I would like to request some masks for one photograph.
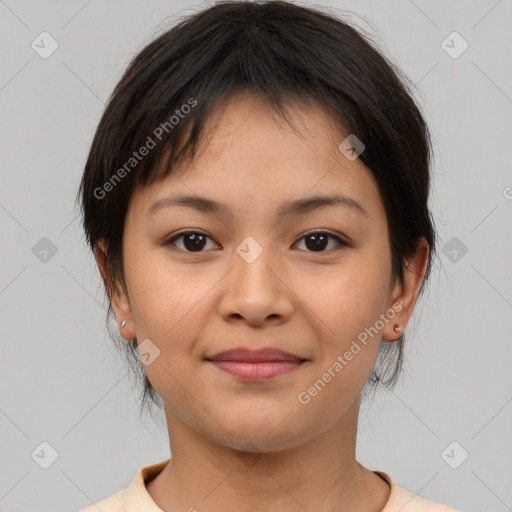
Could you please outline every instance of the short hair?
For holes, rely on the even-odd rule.
[[[375,177],[386,212],[392,261],[392,275],[403,283],[404,266],[413,254],[421,236],[430,244],[426,274],[419,292],[420,296],[429,277],[436,248],[435,226],[428,205],[432,148],[428,127],[412,92],[414,86],[403,72],[381,52],[368,34],[329,12],[284,1],[223,1],[184,18],[153,40],[134,57],[110,97],[96,131],[85,166],[77,198],[81,203],[82,225],[91,250],[101,238],[106,242],[107,278],[104,282],[106,292],[119,282],[126,290],[122,254],[122,237],[127,208],[135,187],[142,187],[166,176],[180,163],[194,156],[206,123],[216,108],[238,91],[250,91],[266,101],[281,118],[289,119],[294,106],[306,103],[322,109],[342,132],[355,135],[366,146],[359,158]],[[370,386],[393,388],[401,371],[405,338],[403,334],[398,341],[380,344],[376,368],[369,381]],[[136,354],[137,340],[125,341],[108,328],[112,307],[108,294],[107,329],[119,352],[125,355],[139,382],[144,378],[141,412],[148,397],[159,406],[163,403],[149,381]],[[144,158],[136,158],[133,152],[144,152]]]

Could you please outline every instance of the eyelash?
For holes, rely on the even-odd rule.
[[[211,240],[214,240],[205,233],[201,231],[193,230],[188,230],[173,235],[164,241],[164,246],[173,246],[175,241],[184,236],[190,234],[197,234],[202,235]],[[327,235],[337,241],[341,247],[349,247],[349,244],[342,239],[338,236],[331,233],[327,231],[318,230],[309,232],[302,236],[299,240],[300,241],[307,237],[312,235],[319,234]],[[190,251],[184,250],[177,248],[171,250],[177,250],[185,253],[192,254],[201,254],[207,251]],[[339,246],[338,248],[328,250],[320,251],[305,251],[318,254],[327,253],[333,250],[339,250]]]

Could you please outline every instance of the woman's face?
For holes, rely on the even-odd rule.
[[[346,136],[337,136],[319,110],[302,110],[299,134],[284,124],[277,126],[259,99],[246,93],[233,96],[223,111],[209,144],[198,152],[195,161],[157,183],[136,190],[127,211],[123,243],[124,267],[128,296],[117,294],[113,299],[117,322],[127,321],[122,333],[126,339],[137,337],[148,378],[164,403],[170,430],[184,426],[213,441],[238,449],[251,442],[258,450],[270,452],[299,445],[356,418],[360,393],[373,368],[381,339],[394,340],[400,336],[392,330],[396,322],[405,325],[412,310],[393,311],[392,304],[412,305],[421,280],[412,281],[409,289],[395,285],[391,273],[391,259],[385,211],[373,176],[358,158],[351,160],[337,148]],[[277,367],[289,371],[273,376],[264,373],[262,363],[215,363],[208,359],[223,351],[241,349],[273,348],[295,355],[302,363],[273,363]],[[337,202],[309,202],[312,197],[336,195],[351,198]],[[241,367],[259,374],[259,379],[231,373]],[[192,199],[172,204],[169,199],[187,195]],[[304,205],[284,211],[285,204],[296,202]]]

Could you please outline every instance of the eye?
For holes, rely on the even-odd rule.
[[[189,252],[204,252],[202,251],[207,243],[208,239],[214,241],[210,237],[203,233],[198,231],[186,231],[177,234],[168,239],[164,243],[164,245],[168,246],[172,245],[179,246],[174,242],[180,239],[183,239],[183,247],[178,247],[180,251]]]
[[[164,246],[175,246],[181,251],[190,253],[194,252],[198,253],[203,252],[208,240],[213,241],[213,239],[204,233],[199,231],[185,231],[172,236],[164,242]],[[338,246],[349,246],[339,237],[326,231],[315,231],[307,234],[300,239],[305,241],[306,248],[312,252],[328,252],[324,249],[329,245],[329,239],[334,240]],[[182,246],[175,242],[182,239]],[[214,243],[213,246],[220,247],[218,244]]]
[[[349,245],[339,237],[328,232],[322,231],[314,231],[316,232],[311,232],[302,237],[299,241],[305,240],[305,246],[313,252],[328,252],[324,250],[328,244],[329,237],[337,242],[339,246],[347,246]]]

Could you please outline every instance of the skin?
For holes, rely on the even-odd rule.
[[[279,510],[283,512],[309,510],[365,512],[382,510],[390,495],[389,485],[355,460],[356,428],[362,390],[374,366],[381,340],[393,342],[401,335],[392,329],[396,323],[407,326],[427,267],[428,244],[422,239],[405,275],[404,286],[393,279],[385,210],[373,175],[358,158],[351,161],[336,148],[346,135],[336,130],[323,110],[304,105],[293,110],[297,132],[275,118],[260,98],[243,91],[230,98],[212,119],[213,136],[192,161],[157,183],[136,190],[129,204],[123,238],[126,290],[121,286],[109,292],[118,324],[127,321],[120,334],[126,339],[150,340],[161,352],[151,364],[144,367],[149,379],[164,402],[172,460],[146,488],[157,505],[168,512],[190,510],[214,512]],[[274,347],[308,359],[298,369],[265,382],[246,382],[220,370],[204,359],[217,352],[241,346],[255,348]],[[307,405],[298,402],[298,394],[309,389],[365,329],[373,324],[396,303],[403,307]],[[323,206],[304,214],[275,216],[281,202],[335,191],[360,201],[367,215],[342,205]],[[184,206],[167,206],[148,216],[149,207],[157,200],[179,193],[208,197],[231,208],[231,214],[201,212]],[[235,251],[249,235],[264,251],[250,264]],[[182,230],[200,231],[208,236],[197,253],[189,236],[176,239],[174,245],[165,245],[166,239]],[[327,231],[350,245],[343,246],[333,237],[317,250],[305,235],[312,231]],[[104,243],[94,250],[99,267],[105,279]],[[240,454],[254,455],[249,464]]]

